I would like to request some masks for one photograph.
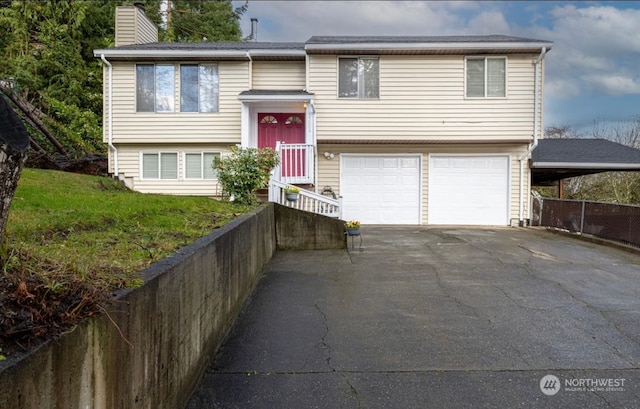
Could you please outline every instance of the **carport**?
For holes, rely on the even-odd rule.
[[[640,171],[640,150],[618,143],[603,139],[544,139],[539,141],[538,145],[532,153],[531,162],[532,185],[539,186],[558,186],[559,197],[562,198],[562,180],[568,178],[610,171]]]

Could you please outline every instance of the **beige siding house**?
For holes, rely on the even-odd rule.
[[[93,52],[104,62],[104,140],[109,146],[109,172],[129,187],[140,192],[192,195],[216,195],[221,192],[210,162],[234,144],[250,147],[278,146],[294,156],[283,155],[282,179],[316,192],[331,192],[342,199],[342,217],[372,224],[524,225],[529,218],[530,173],[529,157],[543,130],[542,105],[545,54],[551,49],[551,42],[506,36],[402,37],[313,37],[303,43],[158,43],[143,12],[135,7],[117,8],[116,47]]]

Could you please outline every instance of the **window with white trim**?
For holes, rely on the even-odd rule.
[[[209,64],[185,64],[180,66],[180,112],[198,112],[205,113],[218,112],[219,83],[218,66]]]
[[[185,155],[185,179],[217,179],[217,171],[213,166],[214,158],[220,157],[220,153],[214,152],[187,152]]]
[[[341,98],[379,98],[379,58],[362,57],[358,58],[354,57],[342,57],[338,59],[338,96]]]
[[[174,105],[175,99],[174,95],[175,89],[175,68],[173,65],[136,64],[136,112],[174,112]]]
[[[506,97],[506,57],[466,57],[466,97],[471,98],[502,98]]]
[[[136,112],[175,112],[175,96],[176,66],[172,64],[136,64]],[[207,113],[218,112],[219,106],[219,79],[218,66],[214,64],[185,64],[179,66],[180,95],[180,112],[194,112]]]
[[[178,180],[178,154],[175,152],[160,152],[156,153],[142,153],[142,179],[161,179]]]

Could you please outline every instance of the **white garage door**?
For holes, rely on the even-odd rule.
[[[343,197],[343,218],[347,220],[357,219],[366,224],[420,224],[420,174],[421,164],[420,155],[343,155],[341,157],[341,181],[340,192]]]
[[[429,161],[428,224],[481,225],[507,225],[509,214],[509,159],[507,155],[484,156],[480,155],[476,156],[432,155]]]

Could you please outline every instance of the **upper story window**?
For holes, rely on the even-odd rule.
[[[175,112],[175,95],[176,67],[172,64],[136,64],[136,112]],[[179,73],[180,77],[180,112],[218,112],[219,80],[217,65],[203,64],[190,64],[188,65],[180,65]]]
[[[466,97],[471,98],[502,98],[506,97],[506,57],[466,57]]]
[[[378,58],[361,57],[363,58],[338,58],[338,74],[339,78],[338,91],[339,98],[379,98],[379,62]]]
[[[137,64],[136,67],[136,112],[174,112],[174,97],[175,69],[174,65]]]
[[[201,112],[205,113],[214,112],[218,112],[218,104],[219,86],[218,67],[215,65],[207,65],[203,64],[199,65],[180,65],[180,112]]]

